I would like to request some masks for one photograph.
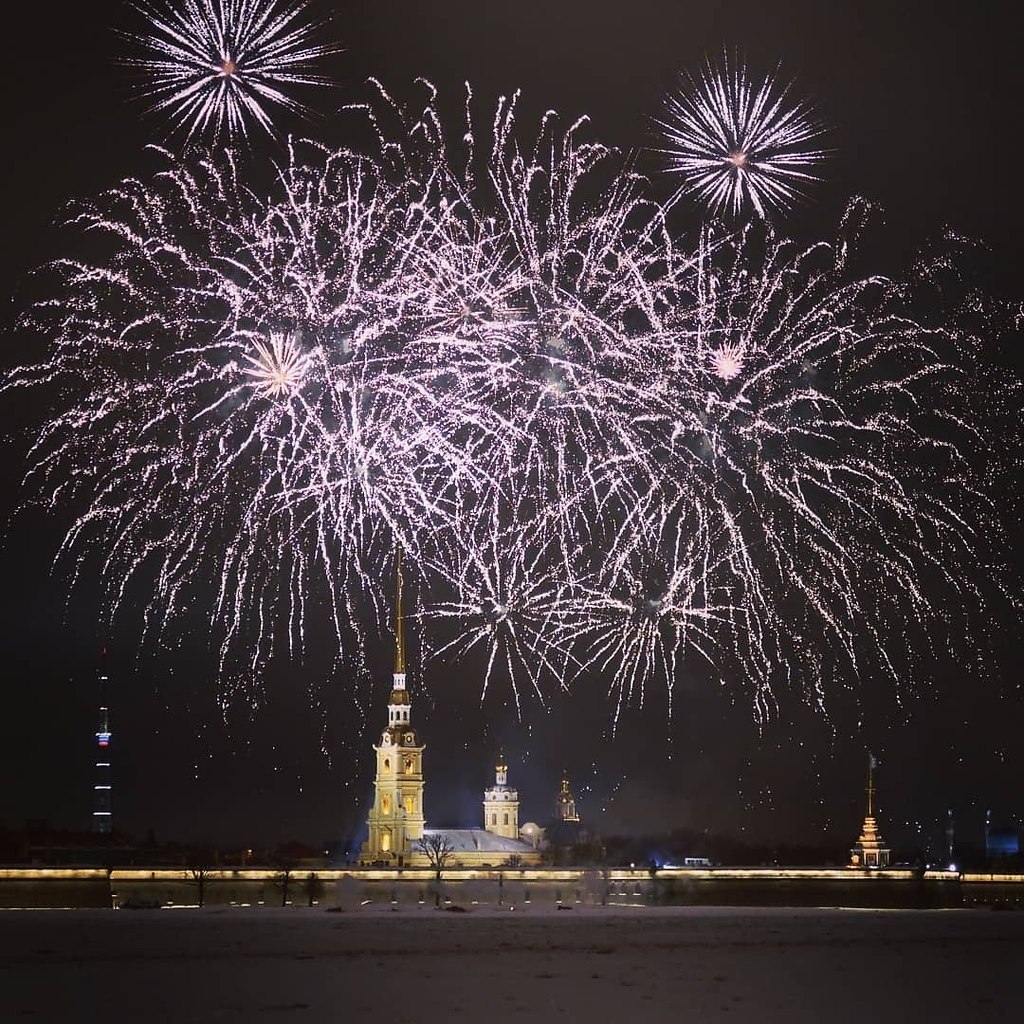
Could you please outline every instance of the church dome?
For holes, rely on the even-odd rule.
[[[393,689],[390,696],[389,701],[389,705],[410,705],[411,701],[408,690],[404,689]]]

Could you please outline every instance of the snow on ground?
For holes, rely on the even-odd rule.
[[[316,908],[104,911],[32,911],[0,913],[0,1021],[157,1024],[196,1021],[259,1021],[346,1024],[358,1022],[561,1021],[738,1022],[976,1022],[1024,1020],[1024,913],[981,911],[874,911],[831,909],[672,908],[468,909],[463,914],[428,907],[397,910],[377,905],[339,913]]]

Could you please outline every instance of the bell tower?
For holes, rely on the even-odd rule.
[[[368,838],[360,853],[360,861],[364,863],[382,862],[399,867],[408,865],[424,830],[423,795],[424,791],[423,758],[424,746],[411,722],[411,701],[406,685],[402,591],[402,555],[399,547],[397,558],[396,612],[395,625],[396,642],[393,685],[388,704],[388,721],[374,750],[376,757],[374,800],[367,822]]]
[[[495,770],[495,784],[484,791],[483,805],[484,821],[484,830],[511,839],[519,839],[519,825],[518,821],[519,803],[517,790],[509,786],[507,780],[507,766],[503,756],[499,755]]]

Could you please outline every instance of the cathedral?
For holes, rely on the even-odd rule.
[[[508,768],[502,756],[495,766],[495,782],[483,791],[481,828],[461,829],[426,829],[424,813],[424,746],[412,722],[410,696],[406,686],[401,560],[399,551],[397,576],[395,661],[392,688],[387,708],[387,722],[374,749],[376,766],[373,803],[367,821],[367,838],[358,855],[361,864],[400,867],[431,867],[428,847],[442,845],[447,854],[445,867],[533,866],[540,863],[545,831],[533,822],[519,826],[519,792],[508,783]]]

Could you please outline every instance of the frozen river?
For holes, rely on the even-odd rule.
[[[983,910],[911,911],[577,907],[570,911],[473,909],[461,914],[426,907],[406,910],[366,909],[331,913],[318,908],[105,911],[101,910],[0,912],[0,1020],[34,1022],[166,1022],[211,1021],[332,1022],[585,1021],[833,1023],[1024,1020],[1024,913]]]

